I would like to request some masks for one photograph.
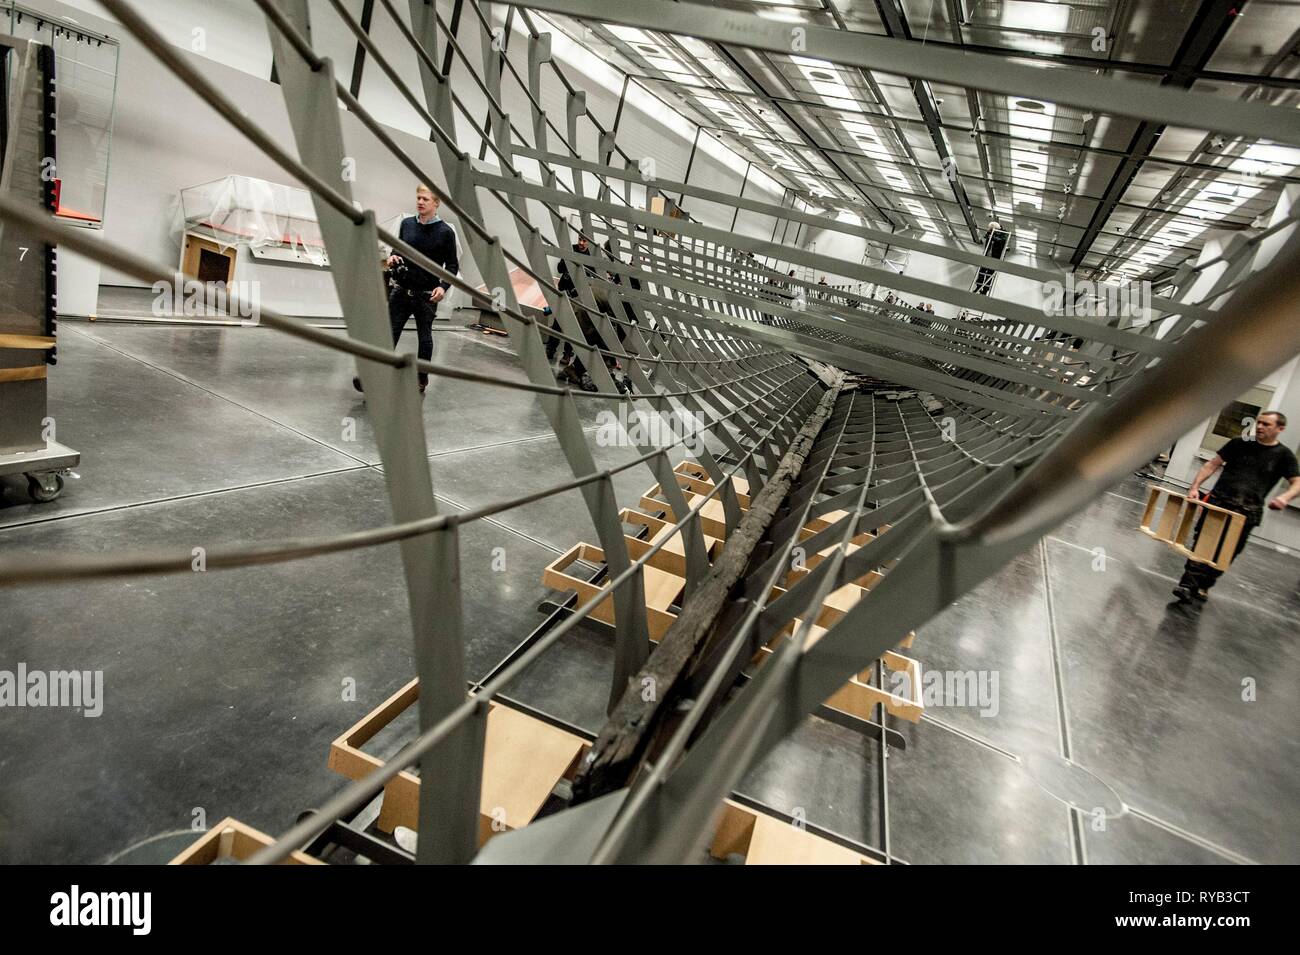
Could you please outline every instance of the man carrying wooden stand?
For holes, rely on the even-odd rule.
[[[1205,499],[1209,503],[1246,515],[1246,520],[1232,558],[1240,554],[1251,532],[1261,522],[1266,498],[1280,480],[1289,481],[1289,489],[1267,501],[1267,508],[1281,511],[1290,500],[1300,494],[1300,469],[1295,454],[1280,443],[1279,436],[1286,426],[1286,417],[1278,411],[1266,411],[1257,416],[1255,440],[1231,439],[1196,474],[1187,494],[1189,500]],[[1188,559],[1182,577],[1172,594],[1181,602],[1205,601],[1211,588],[1224,572],[1206,564]],[[1200,489],[1202,484],[1221,469],[1223,473],[1211,491],[1204,495]]]

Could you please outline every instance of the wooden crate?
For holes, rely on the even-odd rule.
[[[908,673],[910,694],[900,695],[869,685],[871,666],[854,677],[825,702],[828,706],[865,720],[870,720],[873,706],[881,703],[890,714],[918,723],[923,713],[920,664],[915,660],[893,652],[887,652],[880,658],[890,670]],[[645,601],[648,628],[652,642],[658,642],[677,618],[672,608],[682,596],[685,586],[685,560],[681,553],[669,553],[666,547],[656,553],[643,568]],[[567,572],[576,559],[603,564],[604,552],[593,545],[579,543],[547,567],[542,575],[544,584],[556,590],[575,590],[582,605],[594,599],[605,589]],[[881,576],[874,571],[860,579],[868,584],[850,583],[827,595],[811,631],[809,646],[826,633]],[[590,613],[593,618],[609,625],[614,625],[613,597],[609,595]],[[630,557],[640,559],[652,544],[635,538],[625,537]],[[790,634],[800,621],[797,617],[772,643]],[[900,645],[910,647],[916,635],[912,631],[900,641]],[[770,645],[760,649],[754,660],[759,663],[770,651]],[[661,534],[672,526],[653,518],[646,519],[662,526]],[[621,516],[628,523],[635,512],[623,511]],[[786,591],[776,586],[772,595],[774,599]],[[798,571],[791,576],[801,576],[808,571]]]
[[[273,844],[275,839],[228,816],[203,834],[190,846],[169,861],[168,865],[209,865],[225,859],[243,860],[250,857],[258,851]],[[325,863],[300,851],[295,851],[279,864],[285,865],[324,865]]]
[[[676,613],[670,609],[678,600],[685,587],[684,555],[670,552],[665,546],[651,557],[642,570],[647,622],[651,638],[658,642],[676,619]],[[545,586],[558,590],[577,592],[579,605],[584,605],[609,589],[568,573],[568,569],[576,560],[598,565],[605,564],[604,550],[596,546],[580,542],[545,568],[542,579]],[[590,612],[590,617],[611,626],[615,624],[612,592]],[[642,557],[651,545],[644,541],[624,535],[629,554],[634,559]]]
[[[1245,526],[1245,515],[1201,501],[1192,501],[1179,491],[1149,484],[1149,495],[1139,529],[1148,536],[1166,544],[1174,551],[1191,560],[1224,571],[1230,566]],[[1190,546],[1196,527],[1203,514],[1204,523],[1194,546]]]
[[[746,865],[880,865],[880,861],[839,845],[787,822],[748,808],[728,799],[724,804],[710,849],[711,856],[721,859],[733,854],[744,855]]]
[[[630,508],[625,508],[620,511],[620,519],[623,523],[646,527],[649,532],[648,542],[652,545],[664,541],[663,549],[684,558],[685,552],[681,529],[674,530],[673,525],[664,520]],[[710,555],[716,552],[719,542],[718,538],[702,535],[706,549]]]
[[[825,701],[825,706],[867,721],[873,720],[873,708],[880,703],[890,714],[917,724],[924,713],[922,686],[922,669],[919,661],[893,651],[886,651],[880,658],[888,671],[906,673],[906,694],[896,694],[870,684],[875,666],[874,662],[852,676],[848,682]],[[802,621],[796,619],[755,655],[754,662],[760,662],[773,652],[780,641],[790,638]],[[825,635],[827,629],[814,624],[810,629],[806,647],[810,647]],[[916,634],[912,631],[900,642],[899,646],[910,647]]]
[[[589,744],[583,739],[505,705],[492,702],[487,719],[480,798],[480,845],[499,832],[523,827],[536,816],[560,779],[571,777]],[[385,763],[360,748],[419,698],[418,679],[410,682],[332,742],[327,766],[350,779],[361,779]],[[405,769],[385,785],[381,810],[376,826],[382,831],[391,833],[398,824],[418,830],[419,778]]]

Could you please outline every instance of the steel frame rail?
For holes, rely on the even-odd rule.
[[[788,280],[763,262],[795,264],[960,306],[989,304],[946,286],[808,252],[776,239],[777,224],[821,227],[1047,283],[1064,276],[689,184],[640,179],[630,157],[551,58],[550,36],[538,30],[525,7],[703,37],[735,48],[786,51],[789,31],[781,24],[690,3],[517,2],[525,42],[495,48],[492,17],[474,0],[459,33],[478,31],[480,60],[424,0],[409,0],[406,19],[390,0],[367,12],[392,18],[419,63],[419,89],[408,86],[366,28],[337,0],[329,5],[356,36],[358,57],[385,73],[428,125],[446,182],[404,152],[314,50],[307,0],[255,0],[266,18],[300,159],[254,123],[163,40],[127,0],[102,0],[127,30],[246,137],[312,192],[347,322],[345,339],[263,308],[261,322],[280,332],[352,355],[367,389],[394,518],[387,527],[325,538],[209,549],[210,571],[396,542],[402,549],[420,694],[418,738],[398,756],[341,791],[253,859],[279,861],[367,803],[404,768],[421,766],[419,862],[469,862],[475,857],[480,776],[488,702],[610,597],[615,611],[610,705],[650,653],[642,571],[672,533],[633,560],[625,544],[612,477],[644,464],[663,492],[685,546],[687,603],[710,571],[699,512],[719,499],[731,532],[742,519],[733,477],[759,492],[827,389],[809,360],[865,374],[842,391],[744,584],[745,603],[710,652],[710,667],[690,677],[694,705],[625,788],[558,813],[555,826],[521,829],[493,840],[493,859],[547,857],[582,862],[685,861],[697,858],[719,803],[753,764],[818,708],[840,685],[1160,447],[1299,351],[1300,239],[1293,233],[1270,266],[1251,275],[1259,237],[1226,254],[1226,267],[1207,296],[1158,297],[1159,322],[1131,329],[1000,302],[996,319],[953,320]],[[608,563],[599,593],[514,654],[467,698],[459,567],[461,526],[572,490],[581,493]],[[454,515],[437,513],[414,377],[421,372],[536,394],[574,476],[557,485]],[[1121,116],[1300,143],[1300,123],[1291,111],[1091,77],[1058,77],[1016,63],[893,39],[807,27],[808,56],[1006,93],[1033,89],[1036,95]],[[473,373],[393,352],[375,251],[381,242],[461,290],[503,324],[526,381]],[[408,172],[428,183],[462,225],[468,253],[490,293],[443,269],[376,225],[337,175],[344,153],[339,100]],[[631,461],[599,468],[577,412],[580,398],[671,416],[689,410],[703,426],[663,447],[640,442]],[[189,572],[190,552],[60,556],[0,556],[0,587],[122,575]],[[144,280],[185,278],[106,243],[91,242],[14,199],[0,196],[0,217],[10,229],[61,244]],[[631,187],[724,205],[733,223],[741,210],[775,218],[770,240],[637,209],[629,201]],[[673,469],[672,452],[698,436],[710,436],[726,453],[696,452],[713,486],[688,506]],[[825,596],[875,570],[879,582],[813,645],[806,638]],[[596,391],[556,386],[545,352],[546,339],[568,343],[588,366]],[[451,88],[447,75],[459,59],[490,105],[481,126]],[[517,304],[509,268],[536,280],[553,314],[553,328]],[[483,200],[491,198],[510,212],[522,256],[484,226]],[[458,112],[496,164],[474,162],[456,139]],[[756,669],[745,655],[798,621],[793,633]],[[562,127],[543,109],[548,81],[561,83],[565,110]],[[788,580],[796,547],[825,555],[810,572]],[[566,296],[552,279],[551,259],[566,261],[576,292]],[[528,131],[509,121],[507,92],[528,105]],[[540,183],[522,177],[516,160],[538,162]],[[594,244],[588,255],[571,251],[574,230]],[[835,519],[803,540],[805,523],[831,514]],[[529,201],[544,210],[547,231],[528,220]],[[599,236],[609,238],[614,258],[595,253]],[[616,382],[605,359],[621,363],[627,381]],[[578,145],[595,136],[595,156],[583,158]],[[892,526],[852,551],[853,539]],[[925,394],[883,397],[914,386]],[[926,406],[937,395],[944,419]]]

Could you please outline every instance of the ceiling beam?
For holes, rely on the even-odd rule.
[[[838,172],[845,182],[878,212],[884,222],[892,228],[898,228],[898,223],[846,172],[840,164],[817,143],[798,120],[791,116],[781,103],[769,96],[763,84],[758,81],[726,44],[716,43],[715,47],[751,88],[768,102],[809,146],[817,152],[825,162]]]
[[[927,43],[965,51],[998,56],[1009,57],[1082,68],[1090,70],[1102,70],[1145,75],[1166,75],[1168,66],[1061,53],[1028,51],[1007,47],[1000,47],[977,44],[966,41],[957,44],[930,38]],[[1201,70],[1196,79],[1207,82],[1241,84],[1256,84],[1272,88],[1292,90],[1300,89],[1300,77],[1271,76],[1228,71]]]
[[[755,93],[746,93],[733,90],[717,90],[711,87],[687,83],[647,74],[631,73],[626,76],[643,83],[662,83],[684,90],[734,97],[749,97],[769,99],[789,105],[810,110],[840,111],[838,107],[823,103],[811,102],[797,98],[771,95],[761,97]],[[977,131],[982,138],[1010,140],[1013,145],[1047,149],[1078,150],[1092,155],[1124,158],[1130,155],[1126,151],[1076,142],[1066,142],[1054,139],[1045,141],[1018,136],[1014,133],[982,128]],[[860,114],[868,119],[891,121],[897,124],[919,126],[925,125],[923,120],[864,111]],[[1195,160],[1160,157],[1151,161],[1162,165],[1187,168],[1218,168]],[[969,135],[975,130],[974,125],[965,126],[943,121],[942,128],[951,134]],[[1262,178],[1271,181],[1291,182],[1300,181],[1300,176],[1273,176],[1260,173]],[[732,130],[723,127],[719,131],[736,135]],[[781,143],[786,141],[777,139],[771,141]]]
[[[949,167],[945,172],[958,207],[970,232],[971,241],[982,242],[983,231],[976,223],[964,185],[943,133],[943,125],[931,92],[927,84],[920,79],[910,78],[909,84],[941,164]],[[898,0],[876,0],[876,5],[888,36],[902,38],[911,42],[912,37],[907,20]],[[829,6],[833,8],[833,0],[822,0]]]
[[[635,3],[612,4],[605,0],[500,0],[504,3],[594,21],[612,22],[636,28],[692,36],[708,41],[788,54],[793,51],[829,62],[1012,95],[1031,93],[1050,102],[1110,114],[1300,146],[1300,114],[1294,109],[1238,101],[1181,89],[1137,83],[1073,71],[1044,69],[999,56],[971,53],[887,37],[816,26],[798,26],[696,3],[675,3],[664,0],[639,0]]]
[[[1248,0],[1202,0],[1185,33],[1161,86],[1189,89],[1212,56]],[[1126,150],[1130,156],[1120,163],[1109,181],[1101,202],[1094,210],[1088,225],[1070,260],[1071,267],[1080,266],[1123,195],[1140,170],[1166,128],[1166,124],[1145,120],[1139,123]]]

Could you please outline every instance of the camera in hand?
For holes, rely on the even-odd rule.
[[[404,259],[399,258],[388,268],[388,280],[391,288],[405,291],[411,295],[410,284],[411,268]]]

